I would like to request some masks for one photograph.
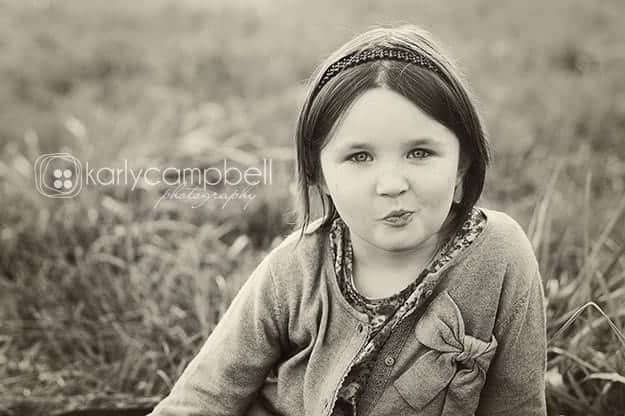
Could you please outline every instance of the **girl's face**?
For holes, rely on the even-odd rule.
[[[332,199],[339,214],[349,228],[355,251],[357,246],[376,251],[433,254],[438,238],[438,234],[450,210],[456,184],[460,185],[461,176],[458,171],[459,157],[459,142],[455,135],[444,126],[431,118],[408,99],[393,91],[383,88],[376,88],[367,91],[354,101],[331,134],[328,141],[321,151],[322,188]],[[395,210],[412,211],[399,221],[383,219]]]

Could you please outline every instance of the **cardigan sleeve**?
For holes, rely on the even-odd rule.
[[[158,404],[148,416],[243,415],[251,404],[269,372],[279,359],[282,353],[281,330],[281,316],[274,291],[273,279],[268,255],[257,267],[241,288],[218,323],[197,354],[190,362],[174,385],[169,395]]]
[[[547,414],[545,396],[546,344],[546,329],[544,303],[544,294],[540,274],[537,269],[529,283],[529,289],[518,297],[509,311],[503,315],[502,321],[495,326],[495,332],[499,345],[489,368],[476,415],[543,416]]]

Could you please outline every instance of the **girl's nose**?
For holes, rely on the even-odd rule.
[[[398,172],[391,172],[387,171],[380,174],[377,179],[376,186],[376,191],[378,195],[385,196],[396,196],[400,195],[405,192],[409,189],[409,185],[405,177]]]

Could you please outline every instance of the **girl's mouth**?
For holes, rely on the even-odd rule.
[[[396,227],[400,227],[405,225],[409,223],[412,219],[415,211],[408,211],[402,210],[400,211],[393,211],[388,215],[382,218],[382,222],[388,225]]]

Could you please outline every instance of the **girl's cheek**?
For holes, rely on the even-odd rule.
[[[445,200],[449,199],[453,195],[455,182],[455,178],[446,176],[440,176],[440,175],[427,181],[422,182],[423,189],[425,194],[429,195],[433,200]]]

